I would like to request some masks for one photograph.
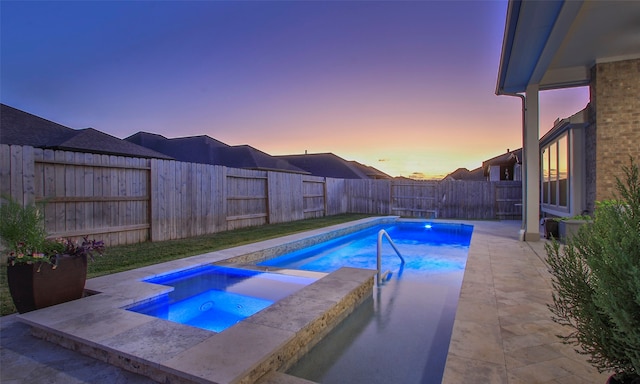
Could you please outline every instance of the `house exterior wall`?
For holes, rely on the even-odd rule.
[[[511,165],[491,165],[489,168],[489,181],[522,181],[522,170],[520,164],[515,163]]]
[[[491,167],[490,165],[489,176],[489,181],[500,181],[501,177],[500,176],[500,166],[498,165],[492,165]]]
[[[588,207],[586,196],[587,190],[586,186],[587,172],[586,164],[587,162],[585,150],[586,146],[585,127],[575,128],[569,131],[569,141],[570,145],[569,152],[569,208],[569,216],[579,215],[592,212]]]
[[[587,168],[586,129],[589,124],[588,115],[589,107],[578,112],[572,116],[556,122],[551,130],[540,139],[541,176],[541,210],[546,217],[568,217],[588,213],[586,201]],[[546,174],[552,169],[556,171],[554,176],[556,180],[546,179],[552,175]],[[552,151],[556,156],[549,157]],[[552,157],[555,164],[551,163]]]
[[[595,108],[596,134],[595,157],[596,175],[595,200],[603,200],[610,199],[616,190],[616,177],[623,178],[621,167],[629,164],[629,156],[633,157],[636,162],[640,162],[640,59],[596,64],[592,71],[591,94],[591,103]]]
[[[515,164],[514,166],[513,181],[522,181],[522,166],[519,164]]]
[[[585,145],[585,151],[584,155],[585,163],[585,210],[591,214],[595,211],[596,191],[596,121],[594,108],[590,105],[588,109],[588,123],[585,129],[584,139]]]

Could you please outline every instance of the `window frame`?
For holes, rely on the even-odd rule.
[[[540,168],[542,172],[540,174],[540,203],[544,208],[551,209],[555,211],[570,212],[570,192],[572,175],[571,174],[570,150],[571,146],[569,132],[564,132],[553,139],[540,148]]]

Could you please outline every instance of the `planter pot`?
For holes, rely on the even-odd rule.
[[[58,265],[55,270],[49,263],[23,264],[17,264],[13,266],[7,266],[7,278],[10,291],[13,301],[19,314],[81,298],[83,295],[87,272],[87,257],[62,257],[58,258]]]
[[[559,239],[558,221],[554,219],[547,218],[543,218],[545,219],[542,219],[542,227],[544,235],[545,238],[550,239],[552,238]]]
[[[590,221],[584,220],[561,220],[558,224],[558,229],[559,237],[562,242],[566,242],[567,238],[572,236],[577,233],[580,227],[586,224],[590,223]]]

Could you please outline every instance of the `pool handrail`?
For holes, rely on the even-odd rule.
[[[404,265],[405,261],[403,257],[395,244],[387,232],[383,228],[378,232],[377,247],[377,287],[381,286],[382,282],[381,260],[382,248],[382,240],[384,236],[388,241],[398,256],[401,260],[401,265]]]

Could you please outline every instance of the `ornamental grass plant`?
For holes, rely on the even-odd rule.
[[[7,256],[13,262],[25,262],[42,261],[44,254],[48,247],[53,246],[46,239],[47,235],[44,226],[43,219],[40,208],[34,204],[23,206],[12,199],[4,197],[0,203],[0,246],[2,246],[2,253]]]
[[[44,226],[44,219],[41,212],[40,206],[33,204],[23,206],[14,200],[4,197],[0,205],[0,244],[1,248],[0,252],[6,260],[9,267],[17,264],[48,263],[53,264],[54,270],[59,257],[86,257],[93,261],[95,253],[101,255],[104,251],[105,247],[103,242],[85,237],[80,241],[67,238],[49,239]]]
[[[575,345],[578,352],[589,356],[589,362],[601,372],[615,372],[611,382],[640,384],[640,179],[638,167],[631,158],[630,165],[622,167],[625,177],[624,181],[617,179],[617,193],[612,200],[598,204],[592,222],[581,227],[577,234],[567,239],[564,247],[554,240],[546,245],[553,287],[553,304],[549,306],[555,322],[566,326],[571,330],[569,334],[560,336],[565,343]]]

